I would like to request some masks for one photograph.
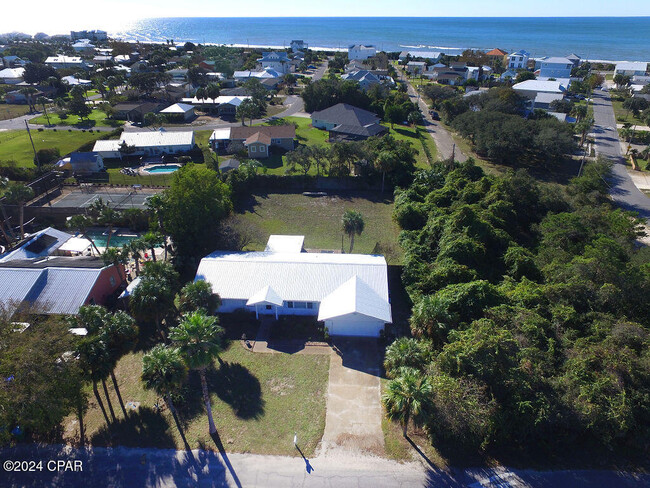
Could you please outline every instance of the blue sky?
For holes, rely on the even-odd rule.
[[[650,16],[650,0],[621,0],[617,2],[601,0],[546,0],[542,1],[520,0],[462,0],[458,1],[424,0],[328,0],[324,1],[300,0],[247,0],[243,1],[219,0],[30,0],[28,8],[21,2],[9,1],[0,7],[0,32],[19,30],[31,33],[42,31],[50,34],[63,33],[74,28],[103,28],[114,31],[132,20],[145,17],[234,17],[353,16],[384,16],[471,17],[494,16],[500,17],[521,16]]]

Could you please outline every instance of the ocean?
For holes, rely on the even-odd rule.
[[[584,59],[601,60],[627,60],[650,61],[650,17],[508,18],[354,18],[156,18],[139,20],[109,34],[125,40],[160,41],[172,39],[176,42],[184,42],[283,47],[288,45],[292,39],[302,39],[314,48],[346,49],[348,45],[357,43],[372,44],[385,51],[418,50],[440,51],[453,55],[467,48],[488,50],[497,47],[510,51],[525,49],[534,57],[577,54]]]

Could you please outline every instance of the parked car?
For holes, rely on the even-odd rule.
[[[430,110],[429,113],[432,119],[438,121],[440,120],[439,114],[435,111],[434,110]]]

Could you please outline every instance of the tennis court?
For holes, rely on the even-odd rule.
[[[88,187],[76,188],[71,190],[65,189],[61,196],[51,203],[53,207],[66,208],[86,208],[100,198],[111,207],[118,209],[136,208],[145,209],[147,198],[161,191],[162,190],[144,189],[135,186],[131,188]]]

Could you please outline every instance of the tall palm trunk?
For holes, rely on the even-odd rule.
[[[210,434],[215,434],[217,430],[214,423],[208,389],[206,376],[204,367],[199,371],[201,382],[203,397],[207,412],[209,424],[209,430]]]
[[[109,225],[108,235],[107,239],[106,248],[109,248],[110,246],[110,242],[112,237],[113,229],[113,224]]]
[[[152,258],[153,262],[156,262],[155,249],[153,245],[150,249],[152,256]]]
[[[81,232],[82,236],[86,239],[91,242],[91,244],[98,255],[102,255],[101,254],[93,239],[92,239],[88,236],[86,232]]]
[[[115,415],[109,395],[105,380],[103,379],[102,378],[102,383],[108,407],[112,417],[113,421],[116,421],[117,419]]]
[[[7,233],[5,229],[5,227],[4,222],[0,222],[0,229],[7,244],[8,246],[12,242]]]
[[[114,370],[112,370],[110,374],[114,387],[119,402],[125,418],[127,417],[127,413],[119,388],[114,372]]]
[[[49,127],[51,125],[50,122],[49,116],[46,109],[45,104],[43,104],[43,110],[46,117],[47,123]]]
[[[351,254],[353,249],[354,243],[354,233],[351,233],[350,236],[350,246],[349,253]]]
[[[100,396],[99,393],[97,386],[97,382],[93,380],[93,391],[94,393],[99,406],[102,411],[104,417],[107,424],[111,423],[110,422],[109,418],[106,411]]]
[[[7,223],[8,219],[8,218],[4,204],[0,201],[0,211],[2,215],[3,220],[3,224],[4,223]],[[11,225],[7,224],[6,224],[7,226],[8,233],[10,234],[12,238],[15,238],[15,233],[14,235],[12,228],[11,230]],[[8,243],[10,242],[9,240]]]

